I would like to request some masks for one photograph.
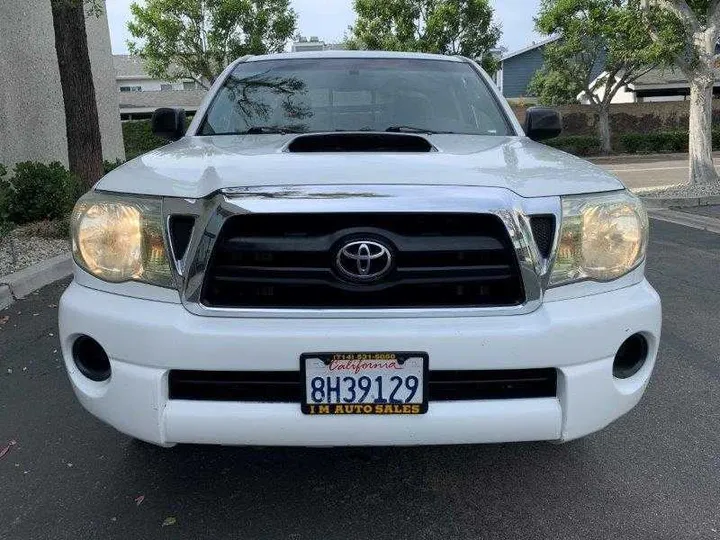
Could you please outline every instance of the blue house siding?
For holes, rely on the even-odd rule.
[[[503,61],[503,93],[506,98],[519,98],[528,95],[527,88],[536,71],[542,67],[544,62],[542,52],[545,47],[539,47],[507,59]]]
[[[526,97],[530,94],[527,89],[530,82],[537,71],[542,68],[544,63],[543,54],[545,45],[540,45],[534,48],[506,59],[502,60],[503,80],[503,84],[502,88],[503,94],[506,98],[517,98]],[[593,71],[592,78],[593,79],[600,75],[604,69],[605,59],[604,54],[601,54]]]

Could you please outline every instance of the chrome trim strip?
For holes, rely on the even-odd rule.
[[[163,206],[165,221],[172,214],[195,215],[196,223],[184,260],[173,266],[183,305],[193,314],[211,317],[268,318],[389,318],[498,316],[530,313],[540,307],[549,278],[550,260],[543,260],[536,246],[528,216],[532,214],[554,214],[559,228],[561,206],[559,197],[525,199],[506,189],[458,186],[391,185],[275,186],[248,188],[239,187],[225,189],[209,198],[196,200],[166,199]],[[203,305],[200,300],[206,269],[212,255],[217,237],[227,219],[238,214],[269,213],[327,213],[332,212],[381,212],[410,213],[414,212],[489,213],[498,216],[505,225],[516,252],[526,299],[522,306],[473,308],[332,309],[215,308]]]

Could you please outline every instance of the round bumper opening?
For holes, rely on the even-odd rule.
[[[84,376],[93,381],[100,382],[104,381],[110,378],[111,372],[111,368],[108,356],[100,344],[89,336],[80,336],[75,341],[72,348],[72,354],[74,362],[78,369]]]
[[[647,340],[643,335],[638,333],[631,336],[623,342],[616,354],[613,364],[613,377],[620,379],[626,379],[631,377],[637,373],[643,366],[647,360],[649,348]]]

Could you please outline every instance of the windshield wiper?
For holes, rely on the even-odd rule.
[[[299,128],[290,126],[286,127],[268,126],[254,126],[243,132],[236,133],[242,135],[267,134],[277,134],[300,133],[305,133],[306,130]]]
[[[437,131],[413,126],[401,125],[397,125],[388,127],[385,131],[395,133],[412,133],[435,134],[452,134],[455,132],[449,131]]]

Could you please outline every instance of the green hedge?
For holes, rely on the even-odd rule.
[[[587,156],[598,155],[600,152],[600,141],[598,137],[592,136],[562,136],[544,141],[547,145],[578,156]]]
[[[129,121],[122,124],[126,156],[128,160],[167,144],[169,142],[156,136],[152,133],[150,120],[141,120],[137,121]]]
[[[628,133],[616,136],[613,140],[613,152],[618,153],[638,154],[653,153],[679,153],[688,151],[688,131],[669,131],[650,133]],[[165,140],[158,138],[152,134],[150,121],[146,120],[123,122],[123,130],[127,160],[167,144]],[[595,156],[600,154],[600,141],[597,136],[587,135],[585,136],[562,136],[544,141],[544,144],[578,156]],[[713,149],[720,149],[720,130],[713,132]],[[106,163],[106,172],[118,165],[111,163]]]
[[[151,120],[124,121],[122,125],[126,157],[129,160],[160,147],[169,144],[167,140],[157,137],[152,133]],[[193,116],[186,117],[186,128],[192,123]]]
[[[67,170],[62,164],[55,162],[48,165],[32,162],[25,162],[16,164],[11,178],[0,178],[0,222],[19,225],[36,221],[60,219],[64,218],[71,212],[75,202],[84,190],[78,178]]]
[[[613,139],[613,149],[614,153],[635,154],[664,153],[684,153],[688,151],[689,133],[685,131],[669,131],[667,132],[643,133],[630,133],[619,135]],[[598,137],[592,136],[561,136],[544,142],[545,144],[579,156],[592,156],[600,154],[600,142]],[[720,130],[713,131],[713,149],[720,150]]]
[[[632,154],[687,152],[688,148],[689,136],[688,132],[678,131],[671,132],[662,132],[642,134],[633,133],[620,135],[616,143],[619,151]]]
[[[122,165],[124,163],[121,159],[116,159],[116,161],[112,161],[104,160],[103,165],[104,170],[104,174],[108,174],[108,173]]]
[[[0,241],[12,229],[12,225],[9,221],[7,214],[7,200],[9,193],[3,178],[7,173],[7,169],[4,165],[0,164]]]

